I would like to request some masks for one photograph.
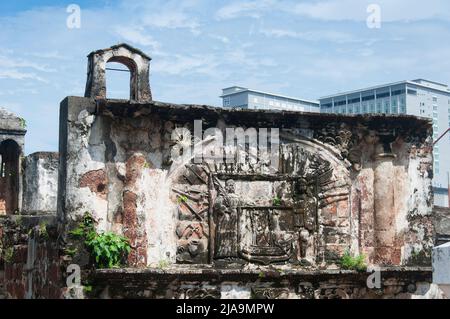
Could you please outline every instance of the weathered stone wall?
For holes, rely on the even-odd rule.
[[[178,105],[154,102],[142,104],[69,97],[61,104],[61,155],[59,220],[70,229],[86,211],[91,212],[97,221],[99,230],[111,230],[129,238],[133,248],[128,260],[130,266],[154,266],[161,263],[230,264],[257,264],[286,263],[293,267],[333,267],[347,248],[354,254],[366,254],[368,263],[383,265],[429,264],[433,237],[431,180],[432,176],[431,127],[430,121],[409,116],[343,116],[289,112],[241,110],[227,110],[202,106]],[[172,161],[170,154],[187,139],[203,145],[205,152],[212,150],[207,134],[194,138],[194,120],[202,119],[202,134],[211,128],[240,127],[244,129],[280,128],[279,165],[275,173],[269,171],[267,163],[257,162],[250,165],[206,165]],[[226,224],[220,219],[221,209],[237,217]],[[274,245],[260,244],[266,235],[278,242]],[[239,227],[232,235],[224,235],[233,224]],[[267,229],[267,234],[254,232],[260,226]],[[253,229],[252,218],[261,224]],[[253,236],[257,236],[258,248],[253,245]],[[271,220],[258,217],[268,213]],[[184,133],[176,128],[185,128]]]
[[[192,299],[340,299],[438,299],[443,297],[442,292],[436,285],[430,284],[431,276],[429,269],[411,268],[396,268],[382,269],[379,288],[367,288],[367,281],[368,273],[359,273],[352,271],[295,272],[289,271],[281,272],[274,269],[263,271],[229,270],[203,270],[191,268],[181,269],[152,269],[144,270],[122,269],[100,270],[96,272],[95,278],[92,282],[94,288],[87,297],[106,298],[147,298]]]
[[[433,209],[433,218],[436,236],[436,246],[443,244],[450,241],[450,208],[443,207],[439,207],[435,206]]]
[[[59,153],[44,152],[38,152],[28,155],[25,159],[23,165],[23,200],[22,213],[27,215],[56,213],[57,209],[57,202],[58,173]]]
[[[59,251],[56,228],[55,217],[50,215],[46,216],[30,216],[17,215],[3,218],[0,220],[0,228],[3,234],[2,239],[2,255],[3,285],[5,297],[11,299],[28,299],[43,298],[47,299],[62,298],[63,290],[63,284],[62,280],[65,269],[61,268],[61,257],[63,253]]]

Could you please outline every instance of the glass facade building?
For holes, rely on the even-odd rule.
[[[437,140],[450,126],[450,91],[447,85],[422,79],[399,82],[326,96],[320,99],[320,111],[326,113],[351,114],[407,114],[430,118],[433,122],[433,139]],[[448,206],[448,190],[450,166],[450,136],[446,136],[435,145],[433,153],[434,157],[434,171],[433,184],[435,196],[435,204],[444,207]]]
[[[259,91],[237,86],[233,86],[222,90],[223,91],[221,96],[223,103],[223,107],[230,108],[228,107],[251,109],[272,109],[311,112],[319,112],[319,101],[314,101],[269,93],[267,92]]]

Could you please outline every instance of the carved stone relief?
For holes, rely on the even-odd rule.
[[[246,170],[242,167],[234,166],[224,170],[224,166],[209,164],[188,164],[175,182],[172,189],[173,199],[177,203],[179,220],[177,231],[178,244],[177,261],[181,263],[209,263],[218,261],[235,262],[239,261],[266,264],[284,262],[298,263],[305,262],[305,257],[316,255],[318,231],[318,211],[323,203],[324,195],[332,182],[333,170],[331,163],[320,156],[307,150],[298,143],[281,144],[279,151],[279,172],[270,174],[256,174],[254,169]]]

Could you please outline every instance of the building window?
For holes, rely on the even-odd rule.
[[[378,113],[382,113],[382,103],[381,101],[377,101],[376,112]]]
[[[389,95],[389,92],[384,92],[386,93],[377,93],[377,99],[386,98],[384,97],[389,97],[390,93]]]
[[[398,90],[392,91],[392,95],[391,93],[392,96],[400,95],[405,93],[405,89],[402,89]]]
[[[417,95],[417,91],[416,90],[408,89],[407,92],[408,94],[413,95]]]
[[[230,106],[230,97],[225,97],[223,100],[224,107],[225,106]]]
[[[384,106],[384,113],[389,114],[390,112],[390,104],[388,100],[386,100]]]
[[[437,102],[438,100],[436,96],[433,96],[433,102]]]
[[[366,103],[362,103],[362,112],[363,114],[367,113],[367,104]]]
[[[351,114],[353,113],[353,105],[349,104],[351,105],[348,105],[348,113]]]

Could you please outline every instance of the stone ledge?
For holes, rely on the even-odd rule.
[[[93,274],[96,279],[115,279],[124,280],[124,277],[138,279],[155,278],[171,280],[176,279],[199,280],[218,279],[234,280],[251,279],[278,279],[310,279],[314,278],[321,279],[328,279],[341,276],[351,278],[365,278],[373,272],[359,272],[351,270],[332,269],[324,270],[313,270],[287,269],[271,267],[262,267],[255,269],[241,269],[235,268],[221,269],[209,267],[199,267],[193,268],[191,264],[190,268],[174,266],[166,269],[150,268],[133,268],[101,269],[95,270]],[[431,267],[379,267],[383,277],[396,277],[400,279],[414,278],[416,280],[421,278],[431,280],[432,271]]]

